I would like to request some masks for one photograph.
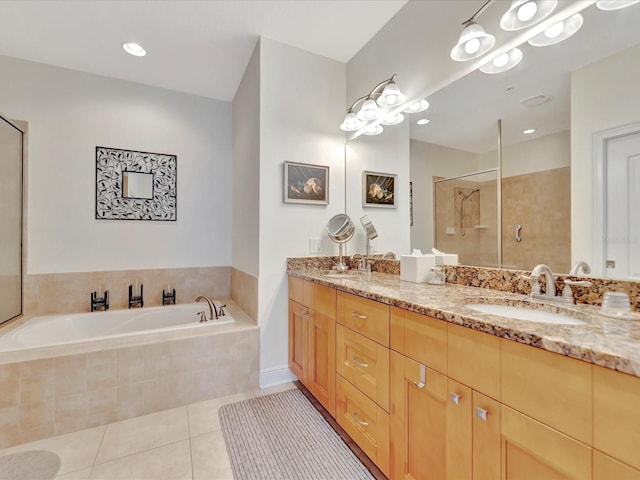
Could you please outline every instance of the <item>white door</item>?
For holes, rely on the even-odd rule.
[[[605,197],[606,201],[605,232],[605,276],[611,278],[627,278],[632,277],[640,279],[640,131],[631,134],[609,139],[606,143],[606,187]]]

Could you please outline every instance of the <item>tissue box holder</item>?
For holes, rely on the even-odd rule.
[[[401,255],[400,260],[400,279],[403,281],[407,281],[415,283],[424,283],[429,281],[432,275],[431,269],[435,264],[435,256],[430,254],[428,255],[417,256],[409,255]]]

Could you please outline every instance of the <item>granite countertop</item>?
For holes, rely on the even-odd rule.
[[[441,285],[418,284],[399,280],[399,276],[381,273],[371,273],[369,278],[363,275],[347,278],[331,278],[324,276],[325,272],[317,270],[297,269],[288,271],[289,275],[308,280],[342,291],[474,329],[483,332],[512,340],[640,377],[640,314],[637,320],[624,320],[608,318],[597,314],[599,307],[584,304],[563,306],[549,305],[532,301],[525,295],[516,294],[481,288],[447,284]],[[587,324],[581,325],[550,324],[511,319],[475,311],[464,305],[469,303],[496,303],[516,306],[525,304],[530,307],[561,313],[581,319]]]

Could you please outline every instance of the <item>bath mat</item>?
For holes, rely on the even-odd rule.
[[[50,480],[55,477],[61,465],[61,461],[59,456],[53,452],[42,450],[35,450],[0,456],[0,480]]]
[[[218,412],[235,480],[299,479],[304,480],[369,480],[374,478],[322,416],[298,389],[286,391],[223,406]]]

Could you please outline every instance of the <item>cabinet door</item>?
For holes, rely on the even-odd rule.
[[[468,387],[448,378],[448,401],[446,405],[446,478],[450,480],[472,479],[472,390]]]
[[[523,415],[503,405],[501,409],[501,430],[502,480],[591,480],[592,474],[591,448],[537,421]]]
[[[598,451],[594,450],[594,465],[593,480],[640,480],[640,471],[614,459]]]
[[[395,352],[391,352],[391,479],[413,479],[418,480],[429,479],[440,480],[445,478],[445,425],[447,394],[447,381],[446,377]]]
[[[314,312],[310,312],[311,317],[308,323],[308,336],[309,340],[308,355],[308,363],[306,385],[309,390],[335,419],[335,386],[336,382],[335,355],[335,320]]]
[[[472,456],[473,460],[473,480],[497,480],[500,476],[501,456],[500,445],[501,423],[500,404],[496,401],[473,390],[472,422],[473,438]]]
[[[289,321],[288,344],[288,363],[290,371],[304,384],[306,380],[305,375],[307,368],[308,330],[308,316],[307,309],[296,302],[289,300]]]

